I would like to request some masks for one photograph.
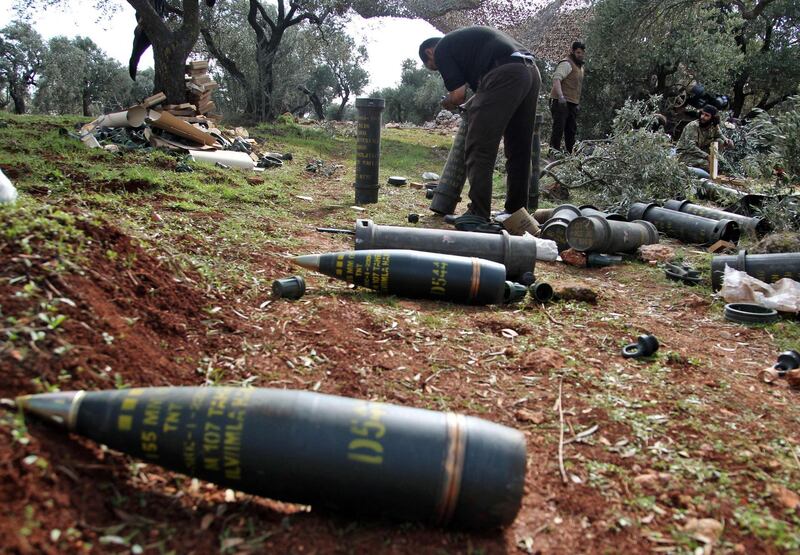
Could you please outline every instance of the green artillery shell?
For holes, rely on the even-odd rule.
[[[361,250],[295,257],[294,261],[304,267],[383,293],[415,298],[429,298],[470,304],[495,304],[503,302],[505,289],[506,271],[502,264],[481,259],[408,250]]]
[[[490,233],[467,232],[449,229],[434,229],[379,225],[368,219],[357,219],[355,226],[355,250],[380,250],[393,249],[412,250],[459,256],[473,257],[498,262],[506,267],[506,279],[517,279],[527,272],[534,272],[536,260],[536,240],[530,236],[513,236],[504,231],[498,234]]]
[[[241,491],[290,502],[325,506],[332,509],[471,527],[491,528],[512,523],[520,507],[525,475],[526,457],[524,436],[519,431],[476,418],[302,391],[216,387],[164,387],[92,392],[73,392],[33,395],[17,399],[24,411],[58,423],[68,430],[151,463]]]

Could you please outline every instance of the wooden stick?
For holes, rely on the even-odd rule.
[[[559,390],[557,404],[559,412],[560,426],[560,431],[558,455],[559,467],[560,472],[563,483],[568,484],[568,479],[564,464],[564,458],[563,454],[564,448],[564,421],[562,401],[562,390],[563,376],[559,380]]]
[[[549,320],[558,325],[563,326],[564,324],[558,321],[551,316],[545,307],[545,306],[542,302],[541,306],[543,311],[548,318]]]

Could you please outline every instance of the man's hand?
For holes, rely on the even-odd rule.
[[[725,147],[728,148],[732,148],[735,146],[733,141],[730,139],[726,139],[724,143]]]
[[[466,84],[450,92],[442,99],[442,106],[446,109],[452,111],[456,111],[460,105],[464,103],[466,99]]]
[[[567,101],[564,95],[560,95],[558,99],[559,106],[563,108],[567,106]]]
[[[442,106],[446,109],[452,112],[456,111],[459,105],[451,101],[449,95],[446,95],[442,97]]]

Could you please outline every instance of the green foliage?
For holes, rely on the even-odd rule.
[[[661,109],[671,118],[684,119],[683,108],[672,109],[677,97],[694,83],[702,83],[708,93],[729,95],[733,115],[739,117],[748,114],[752,108],[769,109],[797,90],[800,79],[800,64],[796,63],[800,50],[796,37],[800,13],[800,5],[792,0],[762,2],[767,9],[747,11],[745,3],[722,3],[709,0],[692,0],[666,3],[653,0],[601,0],[595,4],[595,15],[587,29],[587,78],[583,99],[582,131],[585,136],[598,137],[609,131],[613,108],[621,107],[626,98],[643,99],[656,93],[665,97]]]
[[[419,67],[416,61],[412,59],[405,59],[402,64],[401,79],[399,86],[384,89],[373,94],[386,99],[386,106],[385,119],[392,121],[403,122],[408,121],[419,124],[432,119],[440,109],[441,97],[447,92],[438,73],[430,71],[423,67]]]
[[[583,141],[576,146],[575,154],[567,156],[553,168],[557,179],[567,187],[581,190],[582,199],[603,208],[625,211],[631,203],[639,201],[651,202],[673,198],[685,194],[692,183],[686,167],[670,154],[671,144],[669,136],[663,133],[650,130],[657,119],[656,109],[660,102],[660,97],[652,97],[645,101],[626,101],[612,122],[612,132],[608,139],[593,141]]]
[[[25,113],[29,87],[35,84],[36,77],[42,66],[42,59],[45,48],[40,35],[27,23],[20,21],[15,21],[0,30],[0,79],[6,83],[9,94],[14,102],[16,113]]]
[[[49,41],[47,51],[44,56],[42,75],[34,101],[37,111],[44,113],[65,114],[79,113],[87,116],[99,114],[106,110],[121,107],[113,100],[120,83],[118,77],[121,72],[127,81],[130,81],[126,71],[114,60],[110,58],[88,38],[78,37],[71,39],[64,37],[55,37]]]

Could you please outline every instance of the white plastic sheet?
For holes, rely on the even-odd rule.
[[[555,261],[558,257],[558,249],[555,241],[534,237],[536,244],[536,257],[538,260],[549,261]],[[525,235],[530,235],[527,231]]]
[[[17,190],[5,174],[0,169],[0,204],[13,203],[16,201],[18,194]]]
[[[800,312],[800,282],[787,278],[783,278],[772,284],[768,284],[749,275],[745,272],[735,270],[726,264],[724,274],[724,279],[720,294],[728,303],[737,302],[748,302],[779,311],[796,313]]]

